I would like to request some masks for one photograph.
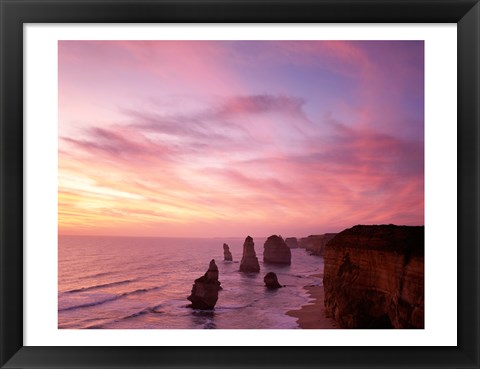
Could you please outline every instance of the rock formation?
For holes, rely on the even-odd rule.
[[[343,328],[424,328],[424,227],[385,225],[374,225],[370,226],[358,225],[337,234],[325,247],[323,280],[325,296],[325,307],[327,314],[334,318]]]
[[[240,265],[240,271],[248,273],[258,273],[260,270],[260,268],[254,247],[253,239],[249,236],[246,237],[243,247],[243,254],[242,259]]]
[[[318,235],[311,235],[309,236],[300,238],[299,247],[302,248],[306,249],[306,250],[311,252],[313,249],[316,238],[320,236]]]
[[[323,256],[324,252],[325,245],[337,234],[334,233],[327,233],[319,235],[312,235],[300,239],[300,247],[305,249],[309,252],[314,255]]]
[[[294,248],[298,248],[298,242],[297,238],[293,237],[289,237],[285,239],[285,242],[290,249]]]
[[[232,255],[229,249],[229,246],[225,243],[223,244],[224,254],[224,260],[227,261],[231,261],[233,260]]]
[[[312,250],[312,254],[314,255],[323,256],[326,244],[338,234],[335,233],[327,233],[320,235],[315,242]]]
[[[218,292],[221,288],[218,279],[219,272],[214,260],[212,259],[210,262],[209,267],[206,273],[201,277],[195,280],[195,282],[192,288],[191,295],[187,298],[193,303],[189,306],[192,308],[206,310],[213,309],[218,299]]]
[[[264,278],[264,282],[267,288],[270,289],[277,289],[283,287],[279,284],[277,276],[274,272],[270,272],[266,274]]]
[[[291,253],[290,249],[285,242],[281,236],[273,235],[266,240],[264,247],[264,251],[263,255],[264,259],[264,263],[279,264],[291,264]]]
[[[319,236],[314,240],[312,249],[311,250],[312,255],[314,255],[323,256],[326,244],[338,234],[335,233],[326,233]]]

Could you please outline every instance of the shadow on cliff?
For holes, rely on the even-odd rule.
[[[332,317],[344,328],[380,329],[385,328],[407,328],[420,329],[424,328],[424,227],[385,225],[359,225],[343,231],[326,244],[324,257],[325,267],[324,274],[325,308],[328,315]]]

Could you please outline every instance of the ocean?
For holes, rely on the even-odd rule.
[[[287,311],[297,309],[311,301],[303,287],[307,285],[322,285],[322,279],[311,275],[323,273],[323,258],[309,255],[304,249],[292,249],[292,262],[291,266],[263,265],[263,245],[266,238],[254,238],[255,247],[261,270],[256,274],[245,274],[238,271],[242,255],[244,238],[169,238],[135,237],[67,236],[59,236],[58,269],[58,328],[63,329],[289,329],[299,328],[295,318],[286,315]],[[219,280],[222,286],[214,311],[195,310],[187,307],[193,281],[205,273],[211,259],[215,259],[219,270]],[[276,290],[267,290],[262,279],[269,270],[275,272],[281,284],[287,287]],[[223,243],[228,243],[234,262],[223,261]]]

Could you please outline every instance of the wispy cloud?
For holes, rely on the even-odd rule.
[[[222,42],[214,43],[123,42],[108,44],[68,44],[60,48],[61,126],[59,161],[59,224],[61,231],[73,233],[168,235],[231,235],[280,233],[300,235],[338,230],[357,223],[384,223],[423,224],[423,108],[423,95],[412,100],[408,94],[423,89],[423,83],[411,80],[422,60],[417,44],[378,45],[350,42],[268,42],[264,44]],[[104,100],[94,93],[92,100],[84,90],[88,87],[72,75],[82,62],[92,68],[81,72],[102,81],[100,89],[110,94]],[[350,84],[342,95],[334,85],[329,95],[325,83],[319,86],[326,103],[313,94],[306,75]],[[384,65],[378,57],[382,48],[396,55],[411,52],[416,61],[400,56]],[[404,79],[393,92],[389,82],[397,80],[389,75],[397,71]],[[82,96],[80,105],[87,104],[90,109],[79,109],[71,97]],[[309,89],[302,90],[295,79],[299,72]],[[273,69],[284,72],[274,81],[269,79]],[[211,91],[207,79],[217,72]],[[110,63],[109,78],[100,74]],[[254,77],[264,78],[261,91]],[[388,101],[388,96],[398,98],[395,103]],[[279,82],[290,88],[287,94]],[[257,72],[265,70],[265,78]]]

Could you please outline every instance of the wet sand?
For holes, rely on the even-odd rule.
[[[324,291],[323,286],[305,286],[306,291],[307,289],[309,296],[315,300],[303,306],[298,310],[292,310],[287,312],[287,315],[297,318],[297,322],[302,329],[338,329],[339,327],[333,319],[326,317],[324,305]],[[322,275],[314,275],[314,277],[322,278]]]

